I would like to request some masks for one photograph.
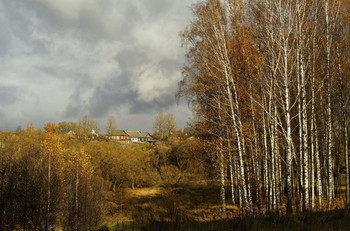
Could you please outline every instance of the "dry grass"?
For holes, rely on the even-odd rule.
[[[165,193],[165,190],[161,188],[157,187],[155,188],[141,188],[129,189],[125,189],[124,192],[128,199],[134,199],[147,198],[151,198],[156,197]]]
[[[169,185],[161,187],[149,188],[125,189],[116,194],[116,197],[122,197],[122,206],[118,205],[118,210],[114,215],[114,224],[120,225],[124,222],[130,225],[129,229],[109,229],[113,230],[217,230],[303,230],[334,230],[332,227],[336,226],[341,228],[335,230],[350,230],[342,227],[348,227],[350,215],[341,211],[331,211],[303,214],[292,216],[268,216],[242,218],[238,207],[227,202],[226,215],[222,217],[219,198],[219,187],[216,187],[212,184],[208,186],[204,184],[196,185]],[[341,207],[342,201],[334,200],[334,209]],[[281,211],[286,210],[281,207]]]
[[[122,194],[124,206],[123,214],[116,214],[119,220],[132,220],[137,223],[142,227],[144,227],[154,222],[186,222],[190,221],[197,222],[204,222],[219,221],[223,218],[218,196],[219,188],[212,185],[201,184],[195,185],[167,185],[162,187],[148,188],[126,189],[121,191],[119,196]],[[233,218],[238,216],[239,210],[237,206],[228,204],[225,218]]]

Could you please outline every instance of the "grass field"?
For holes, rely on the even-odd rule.
[[[241,218],[237,207],[232,205],[227,205],[227,212],[225,217],[222,216],[219,204],[219,188],[204,184],[202,185],[165,185],[161,187],[152,188],[126,189],[116,194],[117,200],[122,201],[116,209],[116,213],[111,216],[110,222],[107,226],[109,230],[182,230],[197,231],[244,230],[259,230],[263,231],[278,230],[295,230],[299,231],[306,230],[337,230],[341,231],[350,230],[350,212],[347,210],[336,210],[323,212],[305,213],[300,215],[288,216],[267,216],[249,217]]]

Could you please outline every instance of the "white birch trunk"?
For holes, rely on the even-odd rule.
[[[220,187],[221,185],[220,190],[221,206],[222,214],[225,215],[226,215],[226,200],[225,183],[225,159],[224,155],[223,150],[222,138],[220,138],[220,145],[219,149],[220,161]]]
[[[333,142],[333,132],[332,121],[331,98],[331,81],[330,60],[331,44],[330,29],[329,6],[329,1],[327,0],[325,2],[325,10],[326,32],[326,60],[327,64],[326,68],[327,90],[327,129],[328,137],[327,141],[328,149],[328,207],[330,208],[332,204],[332,202],[334,195],[334,187],[333,164],[333,158],[332,154]]]
[[[266,126],[265,117],[263,114],[263,131],[264,149],[264,158],[263,165],[264,181],[265,197],[266,211],[269,211],[269,202],[268,197],[269,193],[269,185],[268,166],[268,154],[267,135],[267,131]]]
[[[300,66],[301,82],[302,104],[302,126],[303,126],[302,130],[303,136],[302,135],[303,144],[302,142],[303,150],[303,162],[304,168],[303,166],[304,174],[304,205],[306,210],[310,209],[309,208],[309,164],[308,145],[308,141],[307,112],[307,108],[306,103],[307,105],[306,96],[306,90],[304,64],[304,59],[302,54],[301,53],[300,60]]]
[[[231,137],[230,132],[228,127],[227,129],[227,144],[228,150],[229,164],[230,178],[231,196],[232,204],[235,204],[235,198],[234,181],[234,164],[232,159],[231,142]]]

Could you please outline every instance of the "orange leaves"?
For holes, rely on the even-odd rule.
[[[230,50],[232,66],[235,68],[235,72],[236,78],[250,78],[248,80],[251,82],[258,80],[258,79],[263,62],[258,50],[256,46],[256,41],[254,41],[254,32],[250,28],[238,26],[236,29],[235,34],[230,40],[228,45]]]
[[[53,123],[46,123],[44,127],[45,132],[50,133],[55,133],[57,130],[57,125]]]
[[[253,127],[251,122],[247,122],[242,124],[242,131],[245,138],[245,142],[246,140],[247,144],[249,144],[254,142],[254,138],[257,138],[258,135],[256,131]]]

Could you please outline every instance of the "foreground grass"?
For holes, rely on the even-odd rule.
[[[306,231],[310,230],[325,231],[345,231],[350,230],[350,213],[346,210],[339,210],[335,211],[319,212],[294,216],[272,217],[253,217],[245,218],[225,219],[208,222],[203,222],[187,221],[182,223],[170,222],[164,222],[155,221],[145,226],[140,226],[135,223],[129,223],[119,224],[111,227],[109,230],[150,230],[168,230],[191,231],[223,231],[227,230],[244,231],[256,230],[257,231]]]
[[[102,230],[180,230],[197,231],[244,230],[259,230],[263,231],[278,230],[301,230],[337,230],[341,231],[350,230],[350,214],[349,210],[338,210],[322,212],[306,213],[300,215],[286,216],[272,216],[250,217],[240,218],[238,209],[234,206],[229,206],[226,217],[222,217],[217,196],[219,189],[213,186],[201,185],[168,185],[168,186],[146,189],[124,190],[121,194],[123,201],[122,205],[118,209],[118,214],[114,218],[114,223]]]

